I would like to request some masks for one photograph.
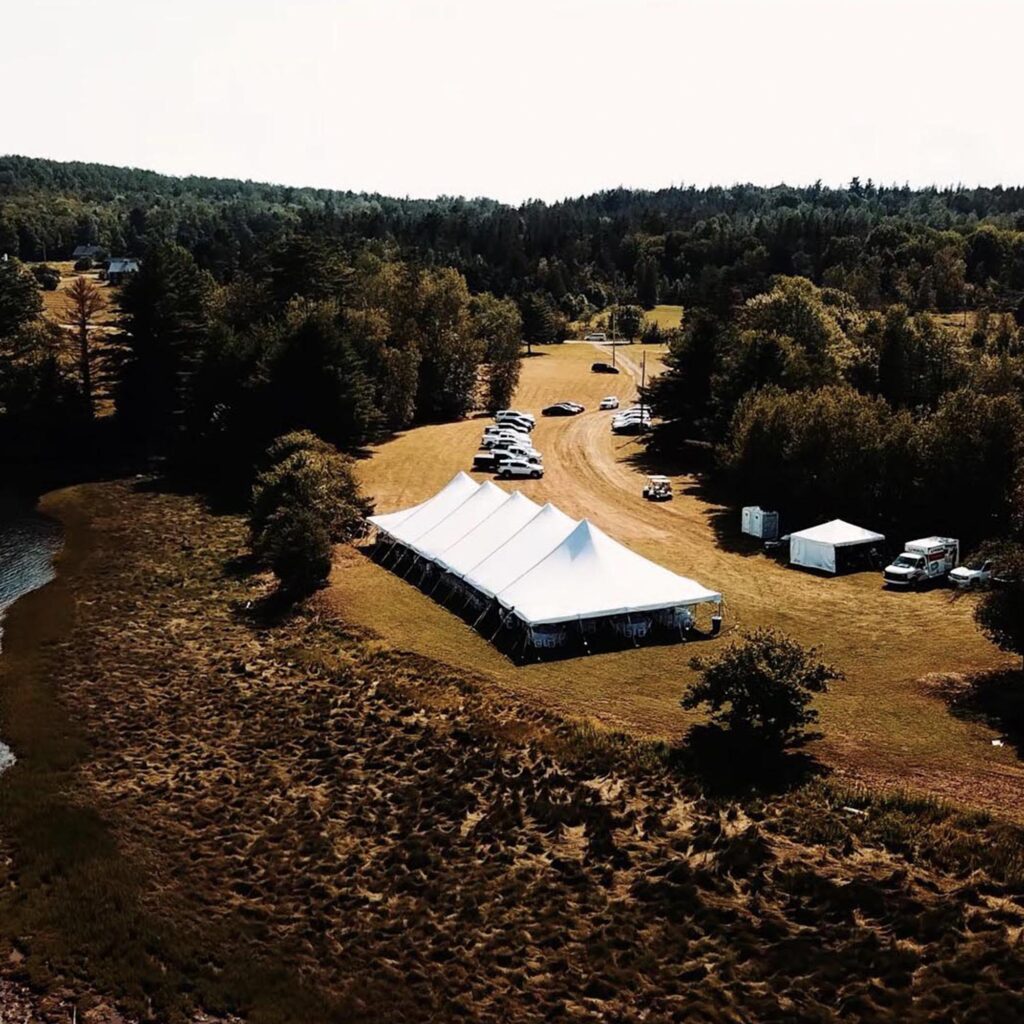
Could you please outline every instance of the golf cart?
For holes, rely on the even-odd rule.
[[[660,475],[651,475],[646,478],[646,483],[643,489],[643,497],[649,501],[671,501],[673,497],[671,481],[666,476]]]

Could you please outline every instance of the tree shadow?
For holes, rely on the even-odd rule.
[[[1017,669],[1002,669],[977,674],[966,680],[963,685],[955,685],[947,688],[944,696],[953,714],[965,720],[980,722],[999,733],[1003,742],[1013,746],[1018,757],[1024,756],[1024,671]]]
[[[708,723],[692,726],[672,755],[673,766],[689,777],[698,779],[705,791],[712,795],[734,797],[754,795],[777,795],[802,786],[812,779],[827,774],[827,769],[813,756],[801,748],[808,742],[821,736],[817,733],[806,733],[791,747],[784,749],[769,747],[716,725]]]

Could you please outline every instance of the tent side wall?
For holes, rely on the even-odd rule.
[[[835,547],[831,544],[794,535],[790,542],[790,563],[805,567],[832,573],[836,573],[836,554]]]

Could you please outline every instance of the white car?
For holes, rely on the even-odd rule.
[[[585,335],[584,340],[587,341],[606,342],[607,338],[606,334],[602,332],[590,332]]]
[[[600,401],[599,408],[602,410],[613,410],[619,408],[619,399],[614,396],[607,396]]]
[[[613,427],[637,423],[649,424],[651,419],[650,413],[646,410],[630,409],[619,413],[613,418],[612,423]]]
[[[517,410],[508,409],[498,410],[495,414],[495,419],[500,421],[504,417],[512,417],[526,420],[530,422],[535,422],[535,417],[530,413]]]
[[[983,587],[989,585],[992,579],[993,565],[992,560],[973,560],[953,569],[949,574],[949,580],[955,586],[962,589],[970,589]]]
[[[514,477],[528,477],[534,479],[540,479],[543,475],[543,467],[537,463],[531,462],[524,459],[509,459],[501,464],[497,474],[498,478],[507,479]]]
[[[528,435],[523,434],[516,432],[503,432],[499,434],[485,434],[481,441],[481,446],[486,449],[512,445],[530,445],[530,439]]]
[[[540,452],[528,445],[511,445],[506,447],[500,445],[491,450],[498,460],[523,459],[540,464],[543,460]]]

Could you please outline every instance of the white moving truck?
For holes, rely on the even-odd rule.
[[[959,543],[957,539],[933,536],[907,542],[903,553],[883,570],[884,582],[891,586],[914,587],[946,577],[959,562]]]

